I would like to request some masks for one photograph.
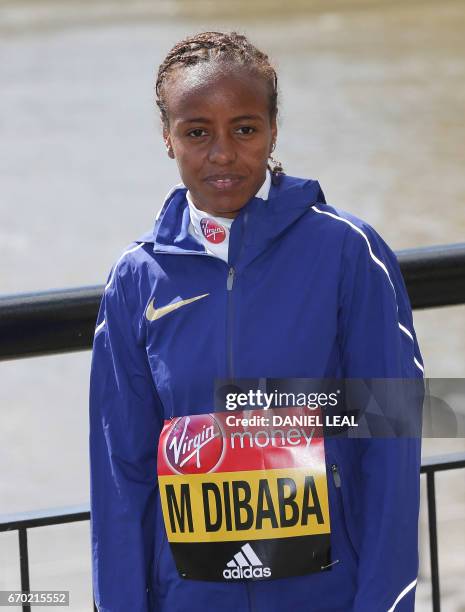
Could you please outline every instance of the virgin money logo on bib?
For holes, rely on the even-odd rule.
[[[202,218],[200,222],[201,229],[204,236],[208,241],[214,244],[220,244],[225,240],[226,236],[226,231],[224,227],[219,224],[215,221],[207,218]]]
[[[204,415],[193,415],[180,418],[173,425],[167,439],[166,446],[166,458],[173,469],[177,472],[183,474],[208,473],[217,465],[221,458],[223,451],[223,435],[218,423],[211,414]]]

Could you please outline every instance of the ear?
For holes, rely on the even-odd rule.
[[[176,158],[175,157],[173,149],[171,140],[171,136],[168,128],[167,127],[163,127],[163,138],[168,156],[172,159]]]

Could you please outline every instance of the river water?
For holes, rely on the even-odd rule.
[[[320,179],[329,202],[369,221],[394,249],[465,241],[465,119],[465,5],[460,1],[359,2],[276,0],[223,3],[164,0],[55,2],[0,0],[0,235],[1,290],[2,294],[103,283],[110,267],[125,245],[151,226],[164,195],[178,179],[175,165],[165,154],[153,101],[153,80],[156,68],[172,45],[187,34],[204,29],[234,29],[246,32],[257,45],[267,51],[278,67],[281,93],[280,131],[276,153],[288,173]],[[87,391],[90,353],[79,354],[9,362],[1,364],[2,427],[0,433],[0,512],[4,513],[88,502]],[[71,611],[90,610],[88,526],[84,524],[31,530],[31,588],[71,590]],[[438,514],[444,611],[465,612],[465,526],[465,495],[462,472],[438,475]],[[429,377],[465,377],[465,308],[461,306],[415,313],[415,324]],[[0,549],[0,589],[18,588],[16,537],[3,534]],[[421,562],[417,610],[430,611],[424,508],[423,504]],[[424,454],[464,449],[464,440],[427,440]]]

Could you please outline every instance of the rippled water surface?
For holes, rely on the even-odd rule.
[[[13,2],[0,0],[0,247],[1,293],[10,293],[103,282],[113,261],[127,243],[150,227],[165,193],[178,178],[175,165],[165,155],[153,102],[153,74],[169,48],[182,36],[203,29],[239,29],[270,54],[279,69],[281,95],[280,132],[276,154],[290,174],[319,178],[329,201],[370,221],[394,249],[465,241],[465,34],[465,6],[462,2],[274,1],[217,3],[203,1]],[[88,353],[4,363],[1,367],[2,420],[0,455],[4,467],[0,481],[1,513],[88,501],[87,416]],[[30,534],[32,588],[69,588],[73,592],[71,610],[89,610],[89,550],[86,524],[36,530]],[[447,611],[465,612],[463,584],[465,495],[459,474],[443,474],[438,482],[442,584]],[[465,377],[465,307],[416,312],[415,323],[429,376]],[[5,535],[0,546],[0,588],[18,587],[15,536]],[[464,449],[463,441],[427,441],[425,453]],[[427,586],[420,584],[417,609],[430,610]],[[427,540],[422,543],[422,577],[427,575]]]

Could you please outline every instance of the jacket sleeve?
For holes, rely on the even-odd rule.
[[[418,566],[418,534],[419,488],[421,457],[421,435],[409,436],[402,434],[396,437],[361,438],[354,441],[358,446],[362,485],[359,559],[357,592],[352,612],[413,612]],[[339,316],[341,352],[344,378],[385,379],[399,379],[399,386],[406,379],[421,379],[413,382],[417,386],[416,405],[406,402],[400,407],[404,411],[412,411],[413,419],[421,420],[423,366],[413,326],[410,304],[396,257],[375,231],[368,226],[349,231],[346,240],[344,271],[340,288],[341,306]],[[414,430],[421,431],[421,423]]]
[[[162,417],[161,405],[154,386],[143,341],[138,340],[138,324],[137,317],[141,318],[140,308],[131,307],[127,300],[137,301],[136,290],[128,288],[126,296],[121,277],[128,281],[128,268],[123,261],[111,275],[101,303],[93,348],[90,390],[91,537],[93,586],[95,601],[100,612],[149,612],[148,583],[155,541],[155,504],[157,489],[156,452]]]

